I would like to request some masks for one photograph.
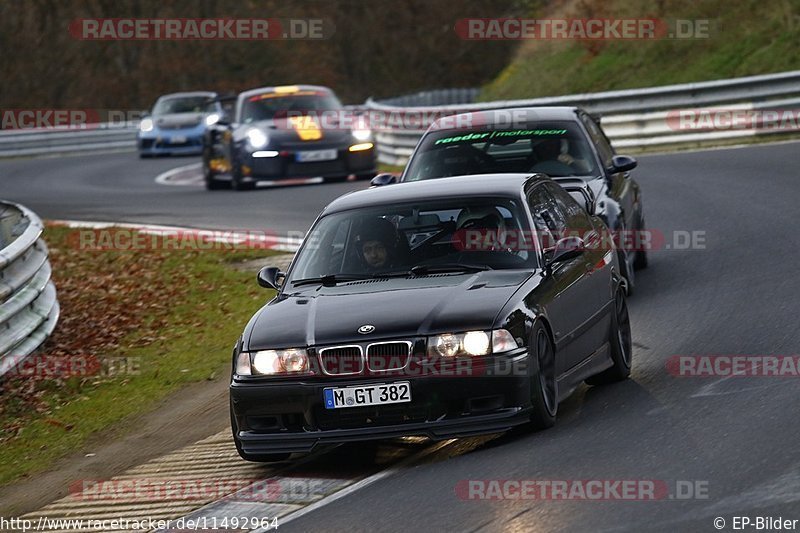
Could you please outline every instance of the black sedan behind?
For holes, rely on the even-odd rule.
[[[399,181],[405,182],[463,175],[507,173],[545,173],[569,190],[575,192],[590,213],[595,214],[604,220],[617,239],[620,265],[629,295],[634,285],[634,270],[647,267],[646,244],[644,211],[641,188],[629,173],[638,165],[632,157],[616,154],[597,119],[578,107],[539,107],[534,108],[514,108],[468,113],[445,117],[432,124],[418,144]],[[376,177],[377,182],[394,180],[390,175]]]

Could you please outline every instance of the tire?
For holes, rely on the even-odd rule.
[[[647,253],[644,249],[640,249],[636,251],[636,255],[634,259],[633,266],[635,270],[641,270],[647,268],[648,264],[648,260]],[[645,223],[642,217],[639,224],[639,231],[644,231],[645,227]]]
[[[630,376],[632,360],[632,340],[629,316],[626,298],[624,291],[619,289],[615,298],[614,310],[609,336],[610,354],[613,362],[613,366],[598,374],[587,379],[586,383],[592,385],[599,385],[608,384],[625,380]]]
[[[234,190],[240,191],[244,191],[253,190],[255,187],[255,182],[243,182],[242,179],[241,169],[238,163],[234,162],[232,165],[231,174],[232,176],[231,185]]]
[[[529,364],[531,371],[530,376],[531,382],[530,386],[532,410],[530,418],[530,427],[537,430],[549,428],[555,424],[558,407],[558,397],[555,367],[555,350],[547,330],[541,322],[537,321],[534,325],[529,346]]]
[[[208,160],[204,154],[202,163],[205,188],[208,190],[220,190],[230,188],[230,182],[216,179],[215,174],[209,165]]]
[[[625,281],[625,292],[627,296],[630,296],[634,293],[635,279],[633,271],[627,261],[627,252],[621,249],[618,253],[618,261],[620,265],[620,273]]]
[[[327,183],[340,183],[345,182],[348,180],[349,176],[345,175],[347,176],[338,176],[328,177],[324,178],[324,182]]]
[[[139,158],[142,159],[148,159],[153,157],[153,155],[148,153],[140,152],[139,153]]]
[[[232,404],[230,408],[231,427],[233,439],[238,453],[242,459],[252,462],[263,463],[269,463],[283,461],[289,458],[291,454],[289,453],[261,454],[248,454],[242,450],[240,442],[236,436],[236,427]]]
[[[374,178],[377,174],[375,172],[372,172],[368,173],[356,174],[356,179],[360,181],[365,180],[370,180]]]

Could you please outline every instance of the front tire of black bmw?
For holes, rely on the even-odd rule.
[[[241,458],[247,461],[261,463],[267,463],[283,461],[289,458],[291,454],[287,453],[263,454],[250,454],[243,451],[241,444],[236,435],[236,424],[232,404],[230,407],[231,429],[233,438],[237,451]]]
[[[530,419],[530,426],[534,429],[539,430],[549,428],[555,424],[558,406],[558,397],[555,364],[555,350],[547,330],[541,322],[536,322],[534,325],[529,346],[530,384],[532,409]]]
[[[625,380],[630,376],[632,361],[632,336],[625,292],[620,289],[617,293],[614,304],[615,308],[612,317],[612,322],[609,334],[610,355],[614,365],[602,372],[587,379],[586,383],[592,385],[599,385],[608,384]]]

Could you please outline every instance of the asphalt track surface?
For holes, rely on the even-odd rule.
[[[634,369],[630,381],[606,387],[581,387],[560,407],[558,425],[544,432],[515,431],[492,439],[466,439],[447,446],[418,463],[281,526],[282,531],[716,531],[714,519],[721,516],[726,522],[723,530],[732,530],[733,516],[800,518],[800,424],[797,411],[798,379],[789,377],[676,377],[666,370],[667,358],[677,355],[796,355],[800,353],[798,257],[800,177],[796,165],[799,143],[641,157],[635,177],[643,186],[647,227],[664,234],[672,245],[674,232],[703,232],[706,241],[697,249],[664,249],[651,252],[649,269],[637,273],[637,292],[629,301],[634,338]],[[190,158],[139,161],[133,153],[59,158],[0,161],[0,197],[25,204],[45,218],[117,221],[215,228],[305,230],[325,203],[343,193],[367,186],[364,182],[281,187],[243,193],[228,191],[211,193],[194,186],[165,186],[154,183],[157,173],[196,161]],[[456,489],[468,480],[655,480],[673,495],[654,501],[467,500]],[[679,499],[677,484],[708,490],[706,498]]]

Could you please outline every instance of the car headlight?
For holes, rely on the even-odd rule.
[[[211,126],[219,121],[220,117],[218,113],[213,113],[206,116],[205,121],[206,126]]]
[[[503,353],[516,349],[519,345],[509,331],[502,329],[488,331],[472,331],[461,333],[449,333],[428,337],[428,355],[448,358],[459,356],[478,356]]]
[[[357,129],[353,129],[352,134],[353,138],[358,141],[366,141],[371,139],[372,133],[370,129],[366,128],[361,128]]]
[[[154,123],[152,119],[148,118],[145,118],[141,120],[139,127],[141,132],[148,132],[152,131],[154,127]]]
[[[263,350],[255,352],[241,352],[237,358],[236,373],[241,376],[258,375],[274,375],[309,372],[309,359],[305,349],[293,348],[281,350]]]
[[[468,354],[475,356],[488,354],[490,349],[490,337],[486,332],[480,331],[471,331],[464,335],[462,343],[464,351]]]
[[[433,342],[429,341],[429,348],[431,343],[435,353],[443,357],[453,357],[458,355],[461,345],[461,340],[457,335],[449,334],[445,334],[432,338]]]
[[[248,130],[246,134],[249,143],[251,147],[257,149],[265,147],[267,145],[268,141],[266,134],[259,129],[253,128]]]

